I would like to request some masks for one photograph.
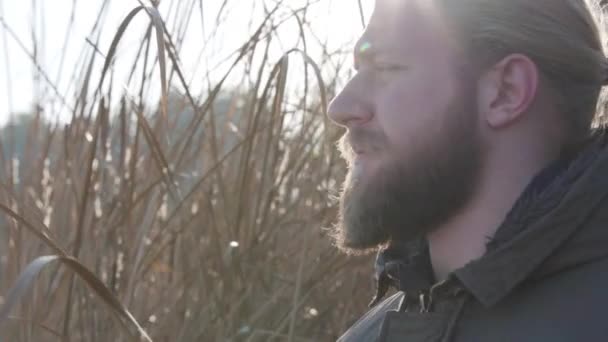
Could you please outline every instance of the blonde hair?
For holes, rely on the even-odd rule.
[[[470,53],[470,58],[481,67],[488,67],[511,53],[523,53],[535,62],[542,75],[541,81],[557,94],[558,106],[563,109],[564,121],[568,142],[574,143],[587,137],[595,120],[601,120],[604,107],[603,94],[600,101],[601,90],[608,78],[608,64],[604,52],[605,34],[602,10],[597,0],[436,0],[445,11],[447,19],[460,35]]]

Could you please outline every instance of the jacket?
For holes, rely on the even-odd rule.
[[[535,176],[519,198],[494,236],[488,241],[485,255],[452,272],[442,283],[434,283],[428,250],[424,240],[403,244],[394,244],[379,253],[376,263],[378,290],[372,309],[354,324],[338,341],[343,342],[414,342],[549,341],[553,342],[588,341],[608,341],[608,173],[608,137],[606,127],[595,130],[588,140],[573,155],[559,159]],[[392,285],[399,291],[387,299],[380,300]]]

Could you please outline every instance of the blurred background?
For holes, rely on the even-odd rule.
[[[326,230],[336,218],[335,198],[345,174],[345,167],[336,150],[336,142],[343,132],[324,117],[327,103],[343,85],[352,71],[352,47],[372,9],[372,0],[56,0],[0,1],[0,341],[333,341],[363,313],[373,293],[371,257],[345,257],[332,246]]]

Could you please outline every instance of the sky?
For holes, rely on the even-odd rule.
[[[73,73],[90,53],[105,54],[118,27],[129,11],[139,5],[138,0],[109,0],[99,37],[98,52],[94,52],[94,48],[87,40],[96,41],[96,33],[92,34],[92,29],[104,2],[100,0],[32,0],[28,1],[0,0],[0,124],[5,124],[14,113],[31,112],[35,98],[45,105],[45,111],[49,119],[65,120],[75,101],[72,77],[82,77]],[[224,0],[161,0],[159,7],[160,13],[170,30],[175,25],[184,25],[186,34],[179,55],[184,73],[191,76],[194,90],[204,86],[203,78],[204,69],[223,60],[245,42],[252,29],[250,23],[258,23],[263,19],[262,4],[272,6],[275,0],[248,0],[228,1],[227,7],[223,9],[222,26],[213,40],[207,41],[215,26],[214,22]],[[331,48],[350,47],[363,28],[356,0],[319,0],[308,14],[314,33],[322,40],[327,40]],[[129,28],[119,46],[114,73],[119,82],[125,82],[136,50],[149,20],[144,13],[140,13]],[[277,58],[282,54],[281,49],[288,49],[297,39],[298,25],[294,19],[280,27],[281,46],[275,46],[273,52]],[[190,21],[184,22],[175,16],[175,1],[181,1],[180,8],[189,8],[188,4],[193,3],[192,11],[201,11],[198,4],[202,1],[203,14],[192,15]],[[299,8],[307,0],[285,0],[286,8]],[[372,0],[362,0],[365,15],[369,16],[373,5]],[[96,75],[100,74],[102,63],[101,57],[93,70]],[[37,64],[42,73],[38,72],[33,57],[35,50]],[[72,12],[74,20],[71,28],[69,24]],[[208,64],[201,67],[201,60]]]

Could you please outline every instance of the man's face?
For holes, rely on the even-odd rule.
[[[412,0],[408,1],[378,0],[374,13],[355,50],[355,65],[357,73],[330,105],[329,115],[332,120],[348,129],[340,143],[340,151],[347,162],[349,170],[340,195],[340,212],[334,233],[338,246],[348,252],[364,252],[396,239],[407,241],[427,234],[462,210],[472,196],[482,164],[476,100],[476,82],[464,66],[460,67],[458,63],[464,60],[456,51],[453,39],[428,0]]]

